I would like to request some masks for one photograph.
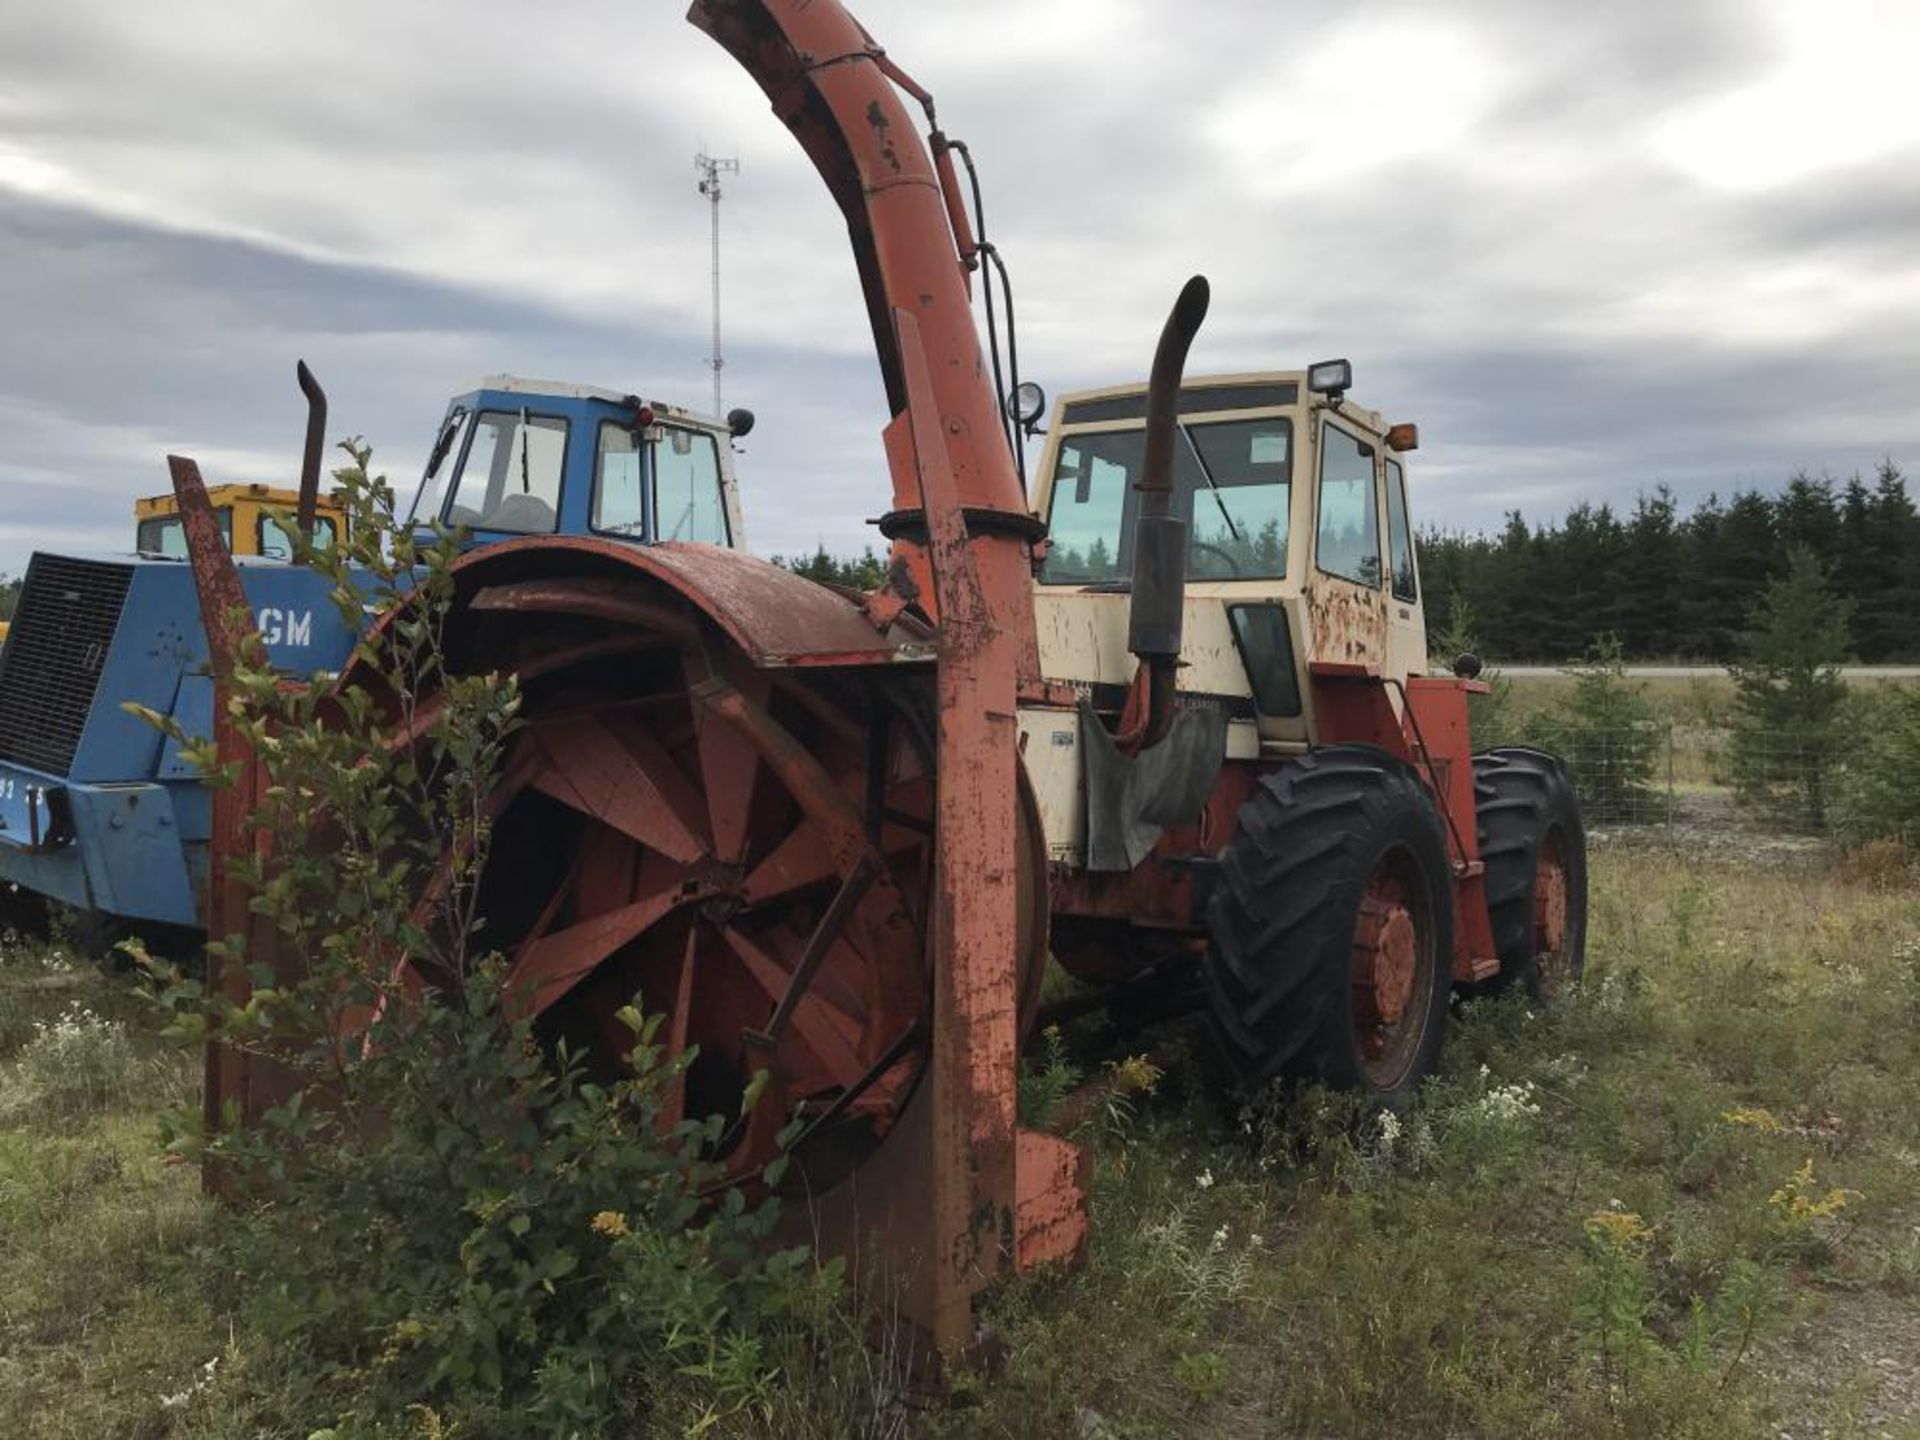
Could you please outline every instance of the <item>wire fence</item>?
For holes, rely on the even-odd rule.
[[[1589,830],[1623,829],[1659,831],[1676,840],[1773,840],[1823,842],[1846,837],[1868,788],[1883,786],[1889,777],[1857,775],[1849,766],[1847,748],[1832,734],[1759,733],[1657,722],[1618,730],[1581,728],[1555,736],[1551,747],[1568,762]]]

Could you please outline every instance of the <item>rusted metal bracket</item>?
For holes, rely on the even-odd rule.
[[[258,773],[233,711],[233,675],[250,643],[258,644],[244,592],[196,463],[187,457],[169,455],[168,461],[208,646],[214,689],[214,740],[218,765],[233,770],[233,782],[212,790],[212,824],[208,857],[207,934],[217,942],[245,936],[251,927],[250,892],[236,871],[236,862],[255,848],[250,822],[259,800]],[[215,1038],[207,1044],[203,1118],[209,1134],[220,1129],[229,1105],[245,1116],[252,1108],[250,1057]],[[232,957],[209,951],[207,986],[235,1004],[245,1004],[250,988],[244,965]],[[203,1171],[203,1184],[210,1190],[221,1189],[226,1178],[216,1170]]]
[[[880,867],[876,853],[870,851],[859,859],[852,873],[844,880],[810,936],[783,995],[764,1029],[744,1031],[748,1038],[772,1048],[778,1045],[833,943],[838,939],[850,918],[878,874]]]

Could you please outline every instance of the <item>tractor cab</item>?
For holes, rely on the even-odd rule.
[[[235,555],[292,561],[295,548],[286,517],[296,510],[300,496],[294,490],[253,483],[209,487],[208,498],[229,550]],[[170,491],[135,501],[136,549],[141,556],[186,560],[187,542],[176,496]],[[339,499],[323,495],[316,499],[313,540],[322,547],[336,543],[349,523]]]
[[[1352,368],[1340,360],[1303,371],[1190,379],[1180,389],[1173,475],[1172,515],[1186,524],[1187,554],[1179,691],[1226,703],[1235,752],[1292,749],[1320,739],[1308,698],[1314,678],[1342,674],[1403,682],[1427,669],[1425,627],[1406,493],[1405,453],[1417,445],[1417,432],[1346,400]],[[1134,385],[1065,395],[1055,406],[1032,501],[1051,537],[1036,579],[1035,604],[1043,673],[1081,685],[1101,710],[1116,710],[1133,664],[1127,649],[1128,612],[1146,435],[1147,387]]]
[[[742,523],[730,441],[752,428],[751,412],[735,409],[724,423],[675,406],[587,386],[495,376],[451,402],[439,430],[410,516],[415,525],[439,523],[463,532],[475,546],[529,535],[592,535],[633,543],[690,542],[729,548],[742,546]]]

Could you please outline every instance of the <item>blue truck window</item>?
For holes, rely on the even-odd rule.
[[[446,514],[447,523],[478,529],[524,533],[550,533],[556,529],[568,427],[562,418],[507,411],[489,411],[480,413],[458,477],[453,486]]]
[[[722,497],[717,451],[713,436],[670,426],[662,427],[663,438],[653,446],[659,540],[684,541],[726,546],[730,540]]]
[[[590,523],[594,530],[627,537],[638,537],[644,534],[643,448],[630,425],[603,421],[599,429]]]

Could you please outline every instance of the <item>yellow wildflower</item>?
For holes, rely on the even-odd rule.
[[[1769,1197],[1769,1204],[1784,1209],[1792,1219],[1804,1222],[1831,1217],[1846,1207],[1850,1200],[1858,1197],[1858,1193],[1837,1188],[1829,1188],[1824,1195],[1819,1194],[1812,1160],[1810,1156],[1784,1184]]]
[[[629,1227],[625,1216],[618,1212],[608,1210],[599,1212],[593,1216],[590,1225],[595,1232],[611,1238],[623,1237],[629,1233]]]
[[[1117,1090],[1123,1093],[1153,1093],[1164,1073],[1145,1055],[1129,1056],[1112,1066]]]
[[[1785,1128],[1767,1109],[1741,1107],[1723,1113],[1722,1119],[1731,1125],[1753,1129],[1764,1134],[1778,1134]]]
[[[1588,1235],[1617,1251],[1625,1252],[1638,1246],[1650,1239],[1654,1232],[1636,1212],[1613,1209],[1602,1209],[1594,1212],[1584,1224]]]

